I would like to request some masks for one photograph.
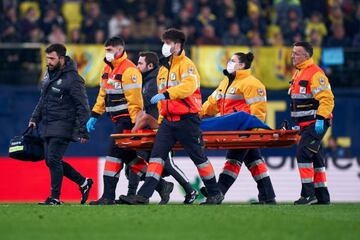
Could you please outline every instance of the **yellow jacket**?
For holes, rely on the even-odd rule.
[[[293,77],[293,83],[290,89],[291,94],[293,99],[294,93],[297,94],[301,93],[300,81],[309,80],[310,83],[309,88],[304,87],[303,92],[308,94],[319,103],[317,110],[316,115],[320,116],[323,118],[332,118],[332,113],[334,106],[334,96],[331,90],[331,87],[328,79],[322,70],[314,62],[312,58],[311,58],[296,66],[297,70]],[[295,100],[299,101],[300,100],[294,99]]]
[[[92,115],[96,117],[102,115],[105,111],[110,113],[113,120],[119,117],[125,116],[129,116],[134,124],[138,112],[143,109],[142,86],[142,76],[140,72],[136,67],[127,57],[126,51],[123,55],[115,59],[112,63],[105,66],[102,76],[99,93],[95,104],[92,110]]]
[[[207,101],[203,105],[201,116],[213,116],[217,114],[224,115],[239,111],[244,111],[257,117],[261,120],[265,122],[266,114],[266,91],[265,87],[258,79],[251,75],[251,69],[247,69],[245,70],[237,70],[235,76],[231,75],[225,76],[223,80],[220,83],[217,89],[209,96]]]
[[[178,56],[172,56],[167,66],[165,65],[160,67],[157,77],[157,83],[159,92],[164,94],[166,99],[160,102],[161,105],[160,110],[160,115],[167,118],[171,121],[175,121],[179,120],[179,116],[191,113],[196,113],[200,112],[201,108],[200,78],[199,74],[193,62],[187,57],[185,55],[184,51]]]

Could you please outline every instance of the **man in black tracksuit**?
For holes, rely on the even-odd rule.
[[[159,61],[156,52],[141,52],[139,56],[137,67],[141,72],[143,77],[143,82],[142,91],[145,111],[138,118],[132,131],[135,132],[140,129],[146,128],[157,129],[159,126],[157,122],[159,115],[159,111],[157,105],[150,102],[151,98],[158,93],[156,79],[159,69]],[[172,176],[183,188],[186,194],[185,197],[184,204],[192,204],[195,200],[197,196],[197,192],[192,187],[189,181],[185,175],[174,162],[170,152],[169,154],[169,160],[165,163],[163,176]],[[138,186],[140,180],[139,176],[129,171],[129,191],[128,195],[134,195]],[[138,156],[148,161],[150,157],[151,151],[137,151]],[[161,179],[156,189],[157,192],[162,183]],[[169,200],[168,198],[166,199],[162,199],[161,204],[165,204],[164,200]]]
[[[89,137],[85,127],[87,121],[90,113],[87,95],[85,90],[84,81],[78,73],[75,62],[70,57],[66,56],[66,47],[60,44],[52,44],[45,50],[46,54],[48,68],[43,80],[40,99],[32,115],[29,126],[35,128],[42,121],[44,128],[42,134],[45,140],[45,159],[46,163],[49,168],[51,177],[51,196],[41,203],[43,205],[60,205],[60,194],[63,176],[67,177],[72,181],[79,185],[82,196],[81,203],[85,203],[88,197],[89,191],[93,183],[92,179],[84,177],[67,163],[61,160],[71,140],[85,143]]]

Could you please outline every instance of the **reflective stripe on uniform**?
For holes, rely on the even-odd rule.
[[[157,180],[159,180],[162,174],[164,166],[164,161],[160,158],[150,158],[148,167],[147,168],[146,177],[152,177],[156,179]]]
[[[303,183],[312,183],[314,180],[314,172],[313,163],[298,163],[298,167],[300,175],[301,181]]]
[[[326,85],[324,86],[320,86],[316,88],[313,90],[312,89],[312,94],[315,95],[321,92],[322,91],[326,90],[331,89],[331,86],[330,85]]]
[[[264,178],[269,176],[269,174],[267,171],[264,173],[260,174],[256,176],[253,176],[253,177],[255,181],[258,181]]]
[[[104,172],[103,175],[112,177],[116,177],[119,178],[119,174],[123,166],[123,163],[122,159],[109,156],[108,156],[104,159],[106,159],[104,168]]]
[[[147,163],[144,159],[140,158],[136,158],[127,164],[133,172],[137,174],[137,175],[141,177],[146,171],[147,167]]]
[[[137,89],[142,88],[142,84],[128,84],[123,86],[123,90]]]
[[[313,168],[313,163],[298,163],[298,168]]]
[[[301,111],[291,112],[291,117],[302,117],[316,115],[317,111],[318,110],[310,110],[306,111]]]
[[[119,178],[120,175],[119,172],[117,173],[110,171],[108,171],[104,170],[103,175],[106,176],[112,177]]]
[[[114,157],[108,156],[106,156],[105,160],[108,161],[112,162],[121,163],[123,162],[122,159]]]
[[[189,75],[188,73],[184,73],[181,75],[181,79],[187,78]]]
[[[238,177],[238,174],[235,173],[229,170],[225,169],[224,169],[221,174],[224,174],[229,176],[235,179]]]
[[[173,87],[178,85],[182,82],[174,81],[169,81],[168,83],[168,87]],[[166,88],[166,84],[160,84],[158,87],[158,89],[159,91],[164,89]]]
[[[227,159],[223,168],[222,174],[225,174],[235,179],[236,179],[240,171],[241,167],[241,162],[238,161],[234,159]]]
[[[327,182],[320,182],[318,183],[314,183],[314,187],[317,188],[323,187],[327,187]]]
[[[291,99],[311,99],[313,98],[313,94],[302,94],[298,93],[296,94],[291,94]]]
[[[254,167],[254,166],[259,165],[264,162],[262,159],[257,159],[259,160],[256,160],[252,162],[247,166],[249,170],[250,169]]]
[[[200,176],[202,180],[208,180],[214,177],[215,177],[214,169],[213,168],[210,162],[208,160],[202,164],[196,165]]]
[[[235,159],[230,159],[228,158],[225,160],[231,164],[236,164],[240,166],[242,165],[242,162],[239,161]]]
[[[243,100],[244,98],[244,96],[243,95],[231,94],[226,94],[225,97],[226,99],[237,100]]]
[[[266,96],[257,96],[259,97],[249,98],[251,99],[246,99],[246,104],[249,104],[247,105],[252,104],[258,102],[266,102],[267,99]]]
[[[127,104],[123,104],[116,106],[110,107],[106,107],[106,112],[115,112],[123,110],[128,109],[128,104],[126,103]]]
[[[106,94],[123,94],[124,93],[123,89],[105,89]]]
[[[247,166],[253,177],[255,181],[258,181],[264,178],[269,176],[268,169],[267,171],[267,166],[264,160],[263,159],[259,159],[252,162]]]
[[[313,178],[301,178],[301,182],[304,183],[312,183],[313,182]]]
[[[325,172],[325,167],[320,167],[322,168],[316,168],[314,169],[316,173],[317,172]]]

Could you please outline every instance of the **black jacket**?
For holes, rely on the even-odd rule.
[[[42,81],[41,96],[30,120],[38,125],[41,120],[43,122],[44,128],[42,133],[43,137],[61,137],[73,140],[78,140],[78,138],[90,138],[86,130],[86,123],[90,114],[88,99],[86,92],[84,79],[78,74],[76,64],[70,57],[66,56],[65,60],[65,64],[63,68],[50,74],[47,70]]]
[[[151,115],[152,116],[156,119],[158,119],[159,114],[157,106],[157,104],[151,104],[150,100],[151,100],[152,97],[158,93],[157,82],[157,76],[159,69],[158,67],[150,71],[143,74],[143,84],[142,91],[144,104],[144,108],[146,113]]]

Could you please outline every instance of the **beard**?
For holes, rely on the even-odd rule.
[[[59,70],[61,66],[60,62],[59,62],[55,65],[47,65],[48,70],[52,72],[58,71]]]

